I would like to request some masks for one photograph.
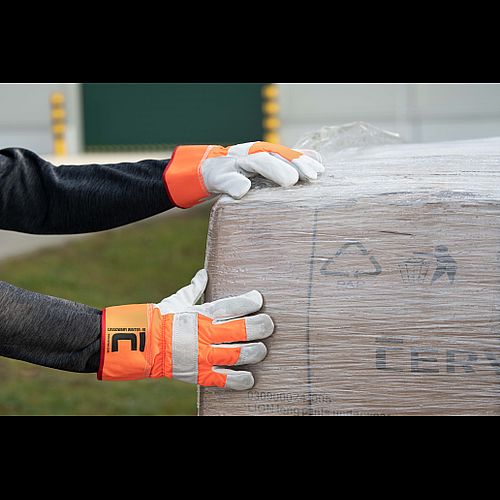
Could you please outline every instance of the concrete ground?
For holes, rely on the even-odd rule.
[[[58,246],[79,239],[87,237],[89,235],[30,235],[0,230],[0,260],[10,257],[29,253],[44,248]],[[42,156],[56,166],[64,164],[71,165],[76,165],[96,163],[110,163],[133,162],[145,159],[166,159],[170,157],[170,152],[163,153],[157,152],[111,153],[88,153],[76,155],[70,155],[63,157],[56,157],[47,155]],[[179,212],[177,208],[155,217],[160,217],[173,216]]]

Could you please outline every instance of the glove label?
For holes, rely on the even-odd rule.
[[[98,375],[98,380],[134,380],[148,377],[151,368],[147,352],[148,320],[152,312],[152,305],[148,304],[132,305],[112,307],[103,310],[101,352],[101,363]]]

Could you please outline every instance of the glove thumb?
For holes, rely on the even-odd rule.
[[[218,190],[222,193],[228,194],[230,196],[236,199],[240,199],[247,194],[251,187],[251,182],[248,178],[241,174],[236,172],[232,172],[226,174],[220,178],[218,185]]]
[[[164,311],[173,312],[173,313],[183,311],[188,306],[195,305],[205,290],[208,280],[208,275],[205,269],[200,269],[193,278],[190,284],[182,288],[176,293],[164,299],[158,305],[163,314]]]

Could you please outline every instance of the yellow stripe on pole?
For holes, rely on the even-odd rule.
[[[277,99],[278,95],[278,89],[276,85],[266,85],[263,89],[263,96],[267,99]]]
[[[275,116],[266,116],[268,117],[264,117],[263,123],[266,130],[277,129],[280,127],[280,120]]]
[[[279,105],[277,102],[273,101],[268,101],[263,104],[263,109],[265,114],[268,115],[276,115],[279,111]]]
[[[66,113],[64,108],[53,108],[51,112],[52,120],[62,120],[66,118]]]
[[[63,93],[59,92],[52,92],[50,100],[52,105],[55,106],[61,105],[64,104],[65,100],[65,97]]]
[[[263,123],[262,121],[264,131],[263,135],[263,139],[265,142],[276,143],[280,142],[279,128],[281,124],[279,117],[279,101],[278,103],[279,91],[277,85],[273,84],[268,84],[262,87],[262,96],[263,100],[262,104],[263,118]]]
[[[50,95],[51,117],[51,123],[53,139],[53,151],[55,155],[60,156],[66,155],[67,151],[66,138],[66,120],[65,97],[63,93],[59,92],[54,92]]]

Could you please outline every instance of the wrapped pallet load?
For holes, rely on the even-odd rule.
[[[199,414],[205,415],[500,415],[500,138],[420,144],[404,144],[397,135],[360,122],[338,127],[326,127],[303,138],[295,147],[314,149],[322,155],[327,172],[316,181],[283,189],[278,196],[264,181],[239,202],[224,195],[212,208],[205,264],[210,277],[206,300],[212,300],[257,289],[264,295],[264,312],[272,317],[276,326],[274,334],[266,341],[268,357],[252,369],[256,384],[250,391],[199,390]]]

